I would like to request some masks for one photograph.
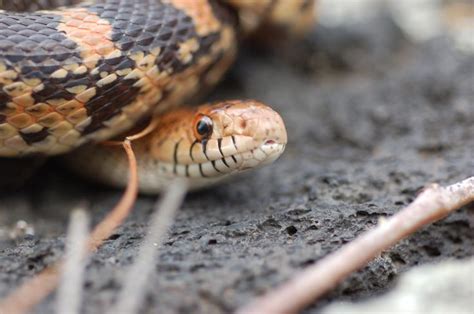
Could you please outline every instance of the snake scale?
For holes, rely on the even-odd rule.
[[[113,185],[123,185],[127,182],[126,160],[119,148],[85,145],[110,139],[130,130],[141,120],[152,115],[159,121],[153,132],[134,143],[139,165],[140,188],[144,192],[157,192],[176,176],[188,177],[192,187],[205,186],[231,174],[273,161],[283,152],[287,139],[285,127],[280,116],[270,108],[256,101],[229,101],[195,107],[177,107],[216,85],[234,61],[240,39],[255,32],[270,36],[269,32],[293,34],[303,32],[313,21],[314,0],[110,0],[80,1],[68,0],[0,1],[0,107],[0,157],[19,157],[35,155],[56,155],[71,152],[67,158],[81,173]]]

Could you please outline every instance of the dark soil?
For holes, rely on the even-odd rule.
[[[221,186],[189,195],[177,217],[151,277],[143,313],[219,313],[228,312],[284,281],[297,271],[313,263],[376,224],[380,218],[392,215],[412,201],[425,185],[432,182],[450,184],[474,174],[474,94],[473,87],[474,59],[456,51],[448,40],[442,38],[418,45],[411,44],[388,19],[380,18],[352,28],[318,28],[304,42],[282,49],[277,54],[246,47],[236,66],[212,98],[255,98],[269,103],[282,114],[287,124],[290,141],[284,156],[273,165],[242,176]],[[34,226],[36,234],[11,240],[4,233],[0,241],[0,297],[4,295],[61,256],[68,214],[81,202],[87,202],[95,224],[117,202],[122,192],[91,184],[63,171],[53,160],[49,162],[27,186],[14,193],[5,193],[0,199],[0,223],[4,230],[22,218]],[[379,294],[390,288],[398,275],[414,265],[430,263],[449,258],[463,258],[474,254],[474,208],[469,206],[422,230],[380,256],[361,271],[353,275],[308,312],[314,313],[330,301],[357,300]],[[152,213],[154,198],[140,197],[133,214],[91,259],[87,268],[83,309],[85,313],[99,313],[109,308],[117,295],[126,267],[133,262]],[[37,309],[42,313],[52,312],[55,298],[51,297]]]

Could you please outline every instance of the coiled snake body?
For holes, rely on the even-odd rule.
[[[253,1],[231,0],[109,0],[86,1],[58,0],[34,1],[18,0],[0,3],[0,43],[0,157],[20,157],[34,154],[55,155],[68,152],[87,143],[98,142],[114,137],[132,128],[140,119],[155,114],[160,121],[154,132],[136,143],[140,169],[141,187],[143,191],[152,192],[158,190],[172,177],[179,176],[194,178],[194,186],[206,185],[225,175],[273,160],[281,154],[286,143],[286,132],[281,118],[271,109],[254,101],[235,101],[186,109],[170,110],[215,85],[230,66],[236,55],[238,38],[257,29],[271,27],[297,33],[311,23],[314,0],[271,0]],[[109,183],[119,185],[126,181],[126,171],[120,168],[124,160],[116,148],[87,147],[73,152],[76,164],[81,170]],[[25,12],[60,5],[67,5],[56,9]]]

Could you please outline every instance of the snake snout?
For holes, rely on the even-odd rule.
[[[286,144],[287,143],[278,143],[273,140],[269,140],[262,144],[260,148],[264,153],[265,153],[267,157],[266,159],[262,161],[262,165],[265,165],[273,162],[280,157],[280,156],[284,151]]]
[[[236,159],[241,161],[236,166],[236,171],[242,171],[268,164],[276,160],[284,151],[287,141],[287,135],[285,126],[283,120],[279,114],[269,107],[261,103],[252,100],[246,101],[231,102],[232,106],[229,106],[224,112],[227,119],[226,126],[222,132],[224,136],[230,136],[233,140],[237,149],[237,155]]]

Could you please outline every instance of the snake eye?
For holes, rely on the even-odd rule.
[[[206,139],[207,138],[211,136],[213,131],[213,123],[211,118],[207,116],[203,115],[202,114],[197,121],[196,126],[196,137],[200,140]]]

